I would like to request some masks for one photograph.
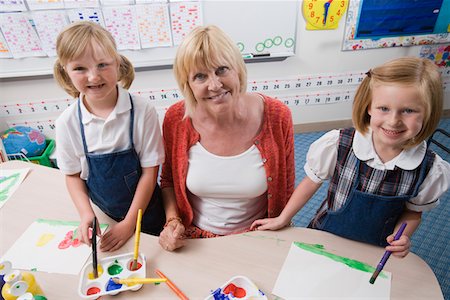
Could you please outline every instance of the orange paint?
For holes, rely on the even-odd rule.
[[[101,290],[97,287],[92,287],[87,290],[87,295],[89,295],[87,296],[96,294],[100,293]]]

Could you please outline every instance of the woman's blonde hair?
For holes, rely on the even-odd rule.
[[[443,87],[440,73],[438,67],[431,61],[425,58],[409,57],[403,57],[388,62],[382,65],[368,71],[366,76],[358,88],[355,95],[353,106],[352,118],[355,129],[362,133],[366,133],[370,123],[370,117],[368,110],[372,102],[372,89],[378,85],[393,85],[412,86],[417,87],[423,106],[425,110],[423,124],[421,131],[405,145],[405,149],[419,144],[430,136],[437,127],[440,120],[443,109]]]
[[[200,26],[193,29],[184,39],[178,48],[173,67],[174,74],[179,87],[185,98],[185,116],[191,116],[195,110],[197,102],[189,85],[189,73],[194,68],[204,68],[209,69],[221,66],[227,66],[236,71],[240,81],[240,92],[243,93],[247,90],[247,72],[244,60],[237,46],[226,33],[216,26],[212,25],[208,26]]]
[[[118,80],[126,90],[130,87],[134,79],[134,69],[132,63],[124,56],[118,53],[115,41],[111,34],[107,30],[96,23],[88,21],[82,21],[71,24],[62,30],[57,37],[56,46],[57,58],[54,65],[54,77],[62,88],[69,94],[74,97],[79,97],[79,92],[72,83],[65,69],[66,64],[72,60],[82,55],[85,50],[92,46],[92,43],[97,43],[102,49],[106,53],[115,58],[119,67],[119,76]]]

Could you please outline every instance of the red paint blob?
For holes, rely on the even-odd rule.
[[[81,245],[81,241],[77,238],[73,240],[72,241],[72,247],[79,247]]]
[[[238,298],[242,298],[246,296],[246,292],[245,289],[236,286],[232,283],[228,284],[223,291],[224,294],[228,294],[232,293],[234,297]]]
[[[132,260],[129,265],[128,269],[132,271],[134,271],[139,270],[142,266],[142,264],[138,262],[137,263],[137,268],[135,269],[132,268],[133,264],[133,260]]]
[[[101,290],[97,287],[92,287],[87,290],[87,295],[93,295],[99,293],[100,293]]]
[[[58,246],[59,249],[66,249],[70,247],[72,242],[71,239],[66,239],[62,241],[61,241]]]

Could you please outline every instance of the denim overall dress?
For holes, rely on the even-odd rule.
[[[400,187],[398,182],[402,176],[415,176],[412,181],[413,185],[408,188],[409,192],[402,195],[383,195],[364,192],[360,190],[361,178],[370,174],[372,168],[363,163],[353,154],[353,150],[347,149],[341,152],[350,151],[342,155],[353,155],[356,162],[355,170],[357,170],[346,201],[341,207],[334,211],[329,208],[317,217],[311,222],[310,227],[330,232],[337,235],[347,238],[384,247],[388,244],[386,238],[392,233],[399,218],[404,211],[406,202],[410,199],[417,196],[420,186],[423,182],[434,160],[434,155],[432,151],[428,150],[422,163],[413,171],[397,170],[389,171],[394,175],[386,177],[393,182],[387,182],[387,189],[391,189],[393,193]],[[337,171],[341,166],[337,166],[335,173],[332,180],[338,180],[344,175]],[[349,130],[343,133],[352,135],[347,144],[352,145],[354,130]],[[408,175],[401,174],[401,172],[409,172]],[[340,159],[338,152],[338,165]],[[330,190],[327,197],[330,198]],[[330,189],[333,187],[330,182]],[[343,150],[340,145],[339,150]],[[342,163],[345,165],[348,161]]]
[[[130,147],[126,150],[103,154],[95,154],[88,151],[82,119],[82,115],[80,107],[80,99],[78,99],[78,111],[81,134],[84,150],[89,170],[89,175],[86,183],[89,196],[93,202],[105,213],[117,222],[123,221],[131,205],[142,171],[139,158],[134,148],[133,133],[134,113],[133,101],[130,94],[130,101],[131,105],[129,135],[130,133]],[[159,235],[165,222],[165,212],[162,201],[162,197],[160,187],[156,183],[152,197],[147,208],[143,214],[141,226],[141,231],[154,235]]]

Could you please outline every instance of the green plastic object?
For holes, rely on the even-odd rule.
[[[44,151],[41,156],[28,157],[28,160],[32,162],[33,163],[39,164],[44,166],[53,167],[53,165],[50,159],[50,155],[53,153],[55,146],[55,141],[51,139],[46,139],[46,143],[47,145]],[[22,159],[20,160],[24,160],[26,159]]]

